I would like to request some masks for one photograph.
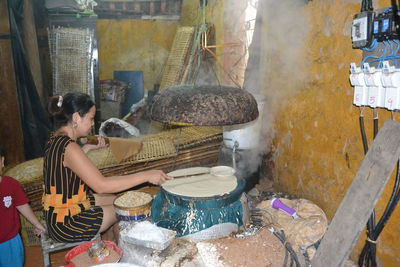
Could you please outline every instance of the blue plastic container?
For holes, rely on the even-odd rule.
[[[114,71],[113,74],[115,80],[122,81],[128,84],[129,88],[126,94],[125,98],[125,102],[121,103],[121,117],[123,117],[130,112],[131,106],[136,103],[143,99],[144,95],[143,75],[143,71]]]

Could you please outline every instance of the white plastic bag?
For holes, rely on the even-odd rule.
[[[121,239],[122,239],[128,243],[145,247],[157,250],[164,250],[172,241],[175,238],[176,232],[160,227],[148,221],[143,221],[134,223],[127,227],[120,232]]]
[[[130,124],[120,119],[116,118],[110,118],[102,123],[99,129],[99,135],[106,137],[114,137],[131,138],[140,136],[140,132],[137,128]],[[108,129],[110,124],[111,126],[112,124],[116,125],[115,129],[115,133],[113,133]],[[121,130],[125,132],[125,133],[121,132]]]

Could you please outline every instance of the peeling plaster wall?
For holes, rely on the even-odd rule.
[[[159,84],[161,78],[164,65],[169,53],[178,24],[178,21],[154,21],[132,20],[99,20],[97,24],[97,28],[99,51],[99,75],[101,80],[113,78],[113,71],[121,70],[126,71],[130,70],[137,71],[143,71],[144,77],[144,90],[152,90],[155,84]]]
[[[351,24],[353,16],[360,11],[361,1],[353,1],[339,0],[335,1],[315,0],[308,2],[261,0],[260,4],[264,13],[264,19],[261,73],[263,85],[261,91],[267,98],[263,126],[267,148],[273,151],[275,164],[274,179],[277,190],[293,194],[311,200],[320,206],[331,219],[357,172],[364,155],[358,121],[360,112],[358,108],[352,105],[353,89],[349,82],[349,63],[354,62],[361,63],[362,52],[351,48]],[[385,266],[400,266],[400,229],[398,225],[400,218],[400,209],[398,206],[378,240],[378,261]],[[392,190],[394,177],[392,177],[376,207],[377,216],[380,218]],[[372,112],[367,108],[364,113],[368,139],[372,140]],[[351,258],[356,262],[366,237],[363,232]],[[390,112],[379,109],[380,127],[391,116]],[[390,1],[381,1],[381,7],[390,6]],[[292,21],[286,18],[295,17]]]
[[[121,19],[122,20],[110,19],[102,19],[97,21],[97,29],[99,53],[99,75],[101,80],[109,79],[113,79],[113,71],[118,70],[126,70],[143,71],[144,77],[144,90],[153,90],[154,84],[160,84],[163,70],[171,48],[175,35],[176,31],[179,26],[191,26],[196,24],[196,18],[199,1],[189,0],[183,0],[182,4],[181,19],[178,21],[169,21]],[[206,22],[215,26],[216,36],[216,41],[220,43],[224,42],[223,28],[223,1],[213,0],[209,0],[206,10]],[[222,51],[217,50],[217,53],[221,58],[222,63]]]

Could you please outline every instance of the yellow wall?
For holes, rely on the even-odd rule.
[[[263,83],[262,93],[267,97],[264,125],[265,137],[274,137],[266,146],[271,147],[274,152],[275,171],[274,180],[278,190],[290,193],[313,201],[321,207],[331,219],[346,192],[360,165],[363,158],[363,149],[358,121],[360,110],[352,104],[353,90],[349,82],[349,63],[356,62],[359,66],[363,55],[360,50],[351,49],[351,23],[354,15],[360,11],[360,1],[347,1],[343,0],[331,1],[317,0],[295,4],[289,0],[276,1],[265,0],[265,25],[263,29],[263,49],[261,74]],[[398,224],[400,220],[400,207],[395,211],[378,240],[378,260],[386,266],[400,266],[400,228]],[[379,219],[393,188],[393,176],[376,208]],[[368,140],[372,139],[372,113],[370,109],[364,111],[367,128]],[[363,233],[351,258],[357,261],[360,250],[364,243],[366,233]],[[379,109],[380,125],[391,116],[390,112]],[[387,1],[386,5],[381,3],[381,7],[389,6],[391,2]],[[277,14],[285,14],[285,18],[280,18]],[[296,19],[289,20],[290,16]]]
[[[159,84],[165,62],[168,56],[179,21],[155,21],[133,20],[99,20],[97,24],[97,29],[99,52],[99,75],[101,80],[113,78],[113,71],[122,70],[143,71],[144,77],[144,90],[153,90],[154,84]]]
[[[200,1],[188,0],[183,0],[181,16],[181,19],[177,21],[169,21],[165,20],[159,21],[122,19],[124,20],[106,19],[98,20],[97,27],[99,54],[99,72],[100,80],[109,79],[113,79],[113,71],[118,70],[126,70],[143,71],[144,75],[144,90],[153,90],[154,84],[160,84],[163,70],[166,61],[178,26],[191,26],[196,24],[197,8]],[[217,41],[223,43],[223,12],[219,12],[223,7],[223,1],[210,0],[207,6],[206,13],[208,23],[215,25],[217,34]]]

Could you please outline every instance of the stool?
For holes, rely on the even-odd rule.
[[[44,264],[45,267],[51,267],[50,257],[50,253],[63,250],[69,248],[77,246],[85,243],[89,241],[84,241],[72,243],[62,243],[56,242],[50,238],[49,238],[47,233],[42,233],[40,239],[41,245]],[[98,234],[91,240],[100,240],[101,238],[99,234]]]

